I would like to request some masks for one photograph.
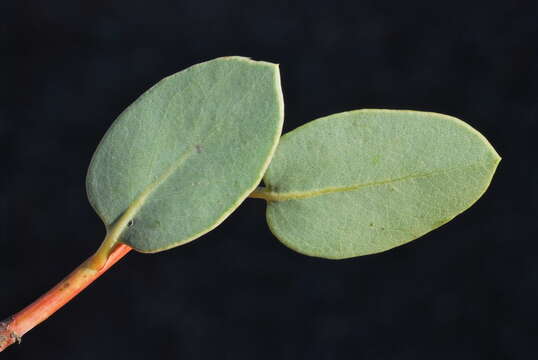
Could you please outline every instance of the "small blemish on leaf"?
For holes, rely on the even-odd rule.
[[[197,153],[201,153],[203,150],[202,146],[199,144],[198,144],[195,146],[196,148]]]
[[[132,219],[128,221],[127,226],[128,227],[132,227],[134,224],[134,219],[133,221]]]
[[[372,223],[370,223],[369,226],[372,227],[375,225]]]

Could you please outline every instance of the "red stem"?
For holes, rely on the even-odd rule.
[[[20,340],[23,335],[45,320],[62,307],[98,278],[129,252],[132,248],[123,244],[119,244],[111,252],[104,266],[99,271],[91,267],[93,256],[88,259],[64,279],[54,287],[34,302],[19,312],[2,322],[0,322],[0,353],[12,344]]]

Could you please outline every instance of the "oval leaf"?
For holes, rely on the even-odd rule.
[[[93,156],[87,178],[87,191],[90,202],[105,224],[109,235],[141,252],[156,252],[186,243],[209,231],[220,223],[237,207],[259,182],[268,165],[281,133],[283,118],[283,105],[278,67],[274,64],[254,61],[239,57],[227,57],[201,63],[164,79],[147,91],[122,113],[107,132]]]
[[[283,136],[264,179],[267,187],[252,195],[268,199],[267,219],[272,232],[287,246],[306,255],[335,259],[346,258],[381,252],[408,242],[444,224],[473,204],[486,191],[500,158],[483,136],[464,122],[449,116],[426,112],[387,110],[361,110],[337,114],[316,120]]]

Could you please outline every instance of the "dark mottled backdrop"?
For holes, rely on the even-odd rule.
[[[0,1],[0,126],[1,138],[0,317],[9,316],[51,286],[96,249],[105,231],[85,199],[84,180],[87,166],[95,146],[118,113],[158,79],[198,62],[225,55],[241,55],[280,63],[286,104],[286,131],[317,117],[356,108],[400,108],[435,111],[460,117],[485,134],[504,159],[489,191],[474,207],[450,223],[415,242],[383,254],[335,262],[302,256],[285,248],[270,233],[264,221],[264,202],[248,199],[222,226],[189,245],[156,255],[130,255],[73,302],[26,336],[22,344],[0,354],[1,359],[341,359],[531,359],[537,356],[538,319],[537,164],[534,156],[538,115],[538,6],[535,1],[467,2],[461,6],[448,2],[329,1],[322,5],[313,2],[245,1]]]

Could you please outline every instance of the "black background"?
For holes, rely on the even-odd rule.
[[[105,231],[87,202],[84,187],[85,173],[93,150],[113,119],[142,92],[161,78],[196,63],[224,55],[243,55],[280,64],[286,107],[285,132],[320,116],[360,108],[397,108],[435,111],[460,117],[483,133],[503,158],[490,189],[476,205],[450,223],[412,243],[385,253],[338,262],[306,257],[288,250],[272,236],[265,223],[263,201],[248,200],[217,229],[188,245],[156,255],[131,254],[75,300],[25,337],[23,343],[2,353],[1,359],[94,359],[98,358],[165,359],[529,359],[537,357],[538,315],[537,171],[534,151],[538,116],[538,8],[535,1],[471,2],[397,2],[365,1],[316,3],[265,1],[0,1],[0,117],[2,173],[1,188],[0,317],[7,317],[53,285],[96,249]]]

